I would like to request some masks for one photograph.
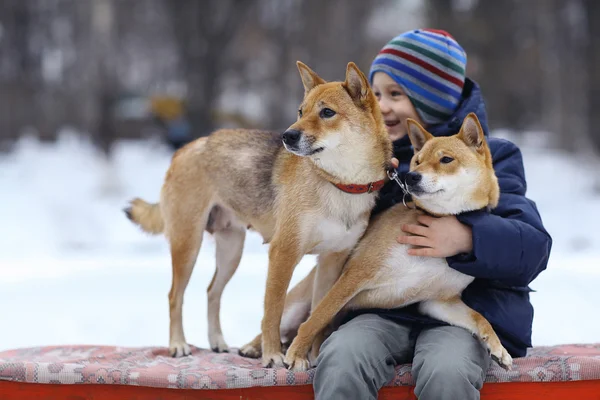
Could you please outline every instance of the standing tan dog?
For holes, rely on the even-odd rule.
[[[489,323],[484,317],[463,303],[460,294],[474,278],[450,268],[443,258],[409,256],[407,251],[410,246],[396,243],[396,238],[400,235],[403,224],[416,224],[421,211],[399,204],[376,216],[349,259],[340,278],[317,306],[313,310],[308,320],[300,326],[298,333],[287,353],[285,361],[294,370],[306,370],[309,365],[306,355],[317,336],[344,307],[348,309],[372,308],[394,308],[420,302],[419,309],[425,314],[447,323],[465,328],[481,339],[501,366],[509,369],[513,361]],[[499,197],[499,188],[492,164],[492,159],[480,124],[474,113],[467,116],[459,133],[451,137],[434,138],[415,121],[408,119],[408,132],[415,151],[406,185],[417,207],[433,215],[455,215],[463,212],[496,207]],[[426,238],[415,235],[413,244],[427,246]]]
[[[221,130],[187,145],[174,155],[163,186],[159,204],[149,204],[140,199],[133,200],[126,212],[129,218],[150,233],[164,232],[170,243],[173,273],[172,287],[169,294],[170,314],[170,351],[174,357],[191,354],[182,328],[182,310],[183,296],[197,258],[205,228],[215,233],[217,269],[208,291],[209,337],[211,348],[220,351],[226,350],[219,323],[219,307],[222,290],[237,268],[241,257],[246,227],[250,226],[261,234],[269,245],[269,262],[262,325],[262,360],[264,366],[282,366],[284,357],[281,352],[280,326],[286,293],[294,268],[305,254],[318,254],[318,266],[311,295],[313,305],[318,302],[339,276],[349,253],[365,231],[378,189],[383,185],[391,158],[392,147],[376,100],[363,73],[352,63],[348,63],[345,82],[326,82],[304,64],[297,62],[306,93],[298,112],[298,119],[282,136],[258,131],[234,130]]]

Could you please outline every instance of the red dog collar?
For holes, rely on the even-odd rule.
[[[385,179],[378,181],[367,184],[334,184],[337,188],[347,193],[354,194],[358,194],[369,193],[380,190],[385,184]]]

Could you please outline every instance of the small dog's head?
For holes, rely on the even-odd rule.
[[[297,155],[320,159],[324,162],[342,157],[349,158],[360,152],[364,154],[364,149],[383,143],[391,152],[391,147],[383,119],[379,110],[377,100],[372,92],[367,79],[354,63],[348,63],[344,82],[326,82],[307,66],[301,62],[297,62],[298,67],[305,91],[304,99],[298,110],[298,119],[283,134],[283,142],[287,150]]]
[[[415,152],[411,162],[410,171],[406,177],[406,185],[416,204],[432,214],[441,215],[453,215],[486,207],[493,208],[497,205],[499,197],[499,187],[492,163],[492,158],[482,128],[476,115],[472,113],[466,117],[458,134],[448,137],[434,137],[415,121],[411,119],[407,120],[407,130]]]

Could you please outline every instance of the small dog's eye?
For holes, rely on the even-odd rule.
[[[303,115],[302,109],[299,109],[298,112],[299,117],[302,117]]]
[[[325,108],[320,111],[320,117],[323,118],[329,118],[333,117],[336,113],[336,112],[328,108]]]
[[[454,159],[450,157],[446,156],[445,156],[440,159],[440,163],[445,164],[447,164],[453,161],[454,161]]]

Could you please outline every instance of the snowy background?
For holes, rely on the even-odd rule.
[[[63,130],[56,143],[41,143],[32,137],[22,136],[11,153],[0,155],[0,350],[29,346],[63,344],[95,344],[129,346],[166,346],[168,342],[168,311],[167,294],[170,287],[171,273],[167,244],[162,236],[152,237],[142,233],[125,218],[121,210],[131,197],[138,196],[155,202],[172,153],[161,143],[150,141],[118,141],[110,164],[89,143],[73,132]],[[577,342],[596,342],[600,340],[600,324],[596,318],[600,297],[600,232],[600,197],[597,181],[598,163],[545,149],[544,144],[528,142],[525,134],[521,140],[529,186],[528,194],[537,204],[554,243],[549,267],[531,285],[537,292],[531,294],[536,313],[534,324],[534,345]],[[248,237],[241,265],[223,294],[222,325],[228,345],[236,347],[243,345],[259,331],[267,262],[266,248],[258,235],[250,233]],[[207,348],[206,289],[214,271],[214,241],[207,235],[186,295],[184,310],[184,326],[189,342]],[[296,271],[293,283],[302,278],[312,267],[314,258],[306,257]]]

